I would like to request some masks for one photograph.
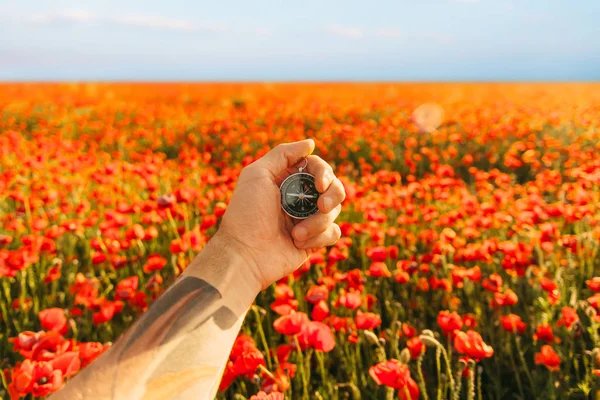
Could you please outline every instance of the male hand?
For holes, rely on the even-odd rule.
[[[227,243],[247,261],[251,278],[255,278],[263,289],[279,279],[290,274],[303,263],[314,249],[334,244],[341,236],[340,227],[334,222],[341,210],[341,203],[345,197],[344,187],[327,162],[317,156],[310,155],[314,149],[314,141],[309,139],[297,142],[279,145],[257,161],[243,169],[217,234],[223,243]],[[297,166],[303,166],[305,156],[308,162],[305,171],[315,176],[315,187],[321,194],[318,200],[318,212],[303,220],[294,220],[282,210],[281,205],[279,186],[284,179],[298,171]]]

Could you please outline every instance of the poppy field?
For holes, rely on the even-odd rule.
[[[13,400],[43,398],[56,391],[107,349],[186,267],[216,231],[241,170],[279,143],[314,138],[315,153],[330,163],[347,191],[338,223],[343,235],[335,246],[317,251],[293,274],[262,292],[249,310],[222,379],[218,399],[386,399],[600,399],[600,84],[80,84],[0,84],[0,397]]]

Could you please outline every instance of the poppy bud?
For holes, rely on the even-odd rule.
[[[421,342],[427,346],[433,347],[437,346],[441,346],[440,342],[431,336],[422,334],[424,335],[422,335],[420,336]]]
[[[363,332],[365,337],[368,343],[372,345],[373,346],[378,346],[379,344],[379,338],[371,331],[366,330],[364,331]]]
[[[400,361],[405,364],[407,364],[410,362],[411,358],[410,350],[407,348],[405,348],[401,351],[400,356]]]

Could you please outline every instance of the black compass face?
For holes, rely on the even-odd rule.
[[[280,187],[282,208],[289,215],[294,218],[303,219],[315,214],[318,210],[317,201],[320,193],[316,190],[313,176],[307,173],[295,173],[284,180]]]

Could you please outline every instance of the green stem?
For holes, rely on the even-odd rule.
[[[424,379],[422,368],[422,364],[425,353],[426,352],[422,352],[417,361],[417,370],[418,384],[420,388],[421,394],[423,396],[423,400],[428,400],[428,396]]]
[[[270,371],[273,368],[272,361],[268,344],[263,328],[262,323],[258,309],[259,308],[255,306],[251,306],[253,311],[257,322],[257,326],[260,338],[265,351],[266,356],[267,360],[267,365]]]
[[[530,385],[532,393],[534,398],[536,397],[536,390],[530,370],[524,357],[524,354],[521,347],[520,342],[520,338],[515,336],[515,340],[517,348],[517,352],[519,356],[520,361],[524,369]]]
[[[298,340],[297,335],[293,335],[294,339],[299,358],[300,358],[299,365],[300,363],[300,374],[303,387],[303,392],[302,399],[308,399],[308,383],[306,377],[304,358],[304,356],[299,344]]]
[[[472,365],[469,365],[469,385],[468,389],[467,398],[469,400],[474,400],[475,392],[475,368],[476,364],[472,362]]]
[[[436,359],[437,379],[437,384],[438,382],[437,389],[437,400],[441,400],[442,396],[442,392],[441,390],[442,386],[441,379],[441,367],[440,363],[441,347],[437,347],[436,350]]]
[[[509,350],[508,351],[512,367],[515,373],[515,375],[519,391],[521,398],[525,398],[519,372],[514,359],[514,355],[512,353],[509,348]]]

